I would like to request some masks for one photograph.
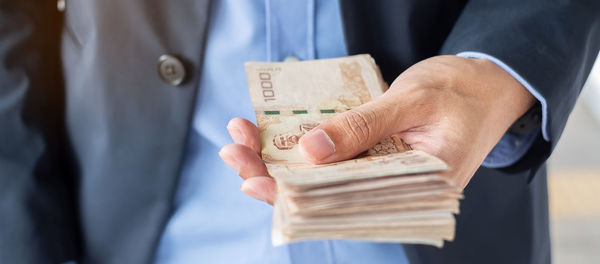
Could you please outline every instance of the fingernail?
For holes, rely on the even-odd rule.
[[[246,181],[243,182],[240,188],[241,191],[250,196],[258,200],[267,202],[266,201],[266,198],[260,191],[255,189],[251,181],[246,180]]]
[[[245,142],[245,138],[244,134],[242,134],[240,130],[236,128],[228,128],[229,133],[233,140],[236,144],[244,144]]]
[[[218,154],[226,164],[232,168],[235,172],[239,174],[241,167],[241,165],[237,158],[233,155],[226,153],[225,154],[223,150],[221,150]]]
[[[323,160],[334,154],[336,150],[335,145],[331,138],[327,134],[323,129],[317,129],[313,130],[301,137],[300,142],[300,149],[302,153],[305,158],[312,159],[318,161]]]

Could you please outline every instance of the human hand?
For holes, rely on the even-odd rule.
[[[300,139],[300,150],[307,161],[316,164],[328,163],[352,158],[390,135],[397,134],[414,149],[421,150],[441,158],[452,168],[445,176],[451,178],[460,186],[464,188],[487,155],[514,121],[528,110],[535,103],[535,98],[516,80],[502,69],[490,61],[452,56],[440,56],[427,59],[414,65],[401,74],[383,95],[370,102],[339,115],[316,127]],[[276,190],[275,181],[269,176],[265,165],[260,156],[260,141],[257,127],[247,120],[235,118],[228,124],[228,129],[235,143],[222,148],[219,156],[245,180],[241,188],[248,195],[272,204]]]

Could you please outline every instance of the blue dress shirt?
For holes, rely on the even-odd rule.
[[[329,241],[310,241],[275,247],[271,247],[270,234],[272,207],[249,197],[238,190],[242,182],[239,176],[222,162],[217,153],[221,147],[232,142],[226,130],[226,125],[231,118],[241,117],[254,121],[255,117],[249,96],[243,63],[247,61],[280,61],[292,56],[302,60],[345,56],[346,52],[338,2],[329,0],[250,0],[246,1],[228,0],[214,0],[212,4],[211,16],[195,113],[185,157],[183,169],[175,199],[175,210],[160,241],[155,263],[382,263],[408,263],[401,245],[390,243],[373,243],[337,240]],[[512,155],[515,148],[511,142],[503,151]],[[465,54],[474,57],[484,54]],[[526,141],[519,146],[528,147]]]

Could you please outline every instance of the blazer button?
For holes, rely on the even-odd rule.
[[[185,73],[185,68],[182,62],[176,57],[172,55],[163,55],[159,57],[157,67],[158,73],[161,79],[166,83],[173,86],[177,86],[181,84],[184,80],[186,72]]]

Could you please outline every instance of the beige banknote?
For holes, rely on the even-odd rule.
[[[301,62],[249,62],[245,64],[249,87],[250,95],[254,108],[261,137],[263,158],[268,162],[305,163],[298,150],[298,141],[301,136],[322,122],[338,114],[354,108],[369,101],[381,95],[387,88],[373,59],[368,55],[358,55],[349,57]],[[395,147],[394,142],[389,142],[390,149]]]

